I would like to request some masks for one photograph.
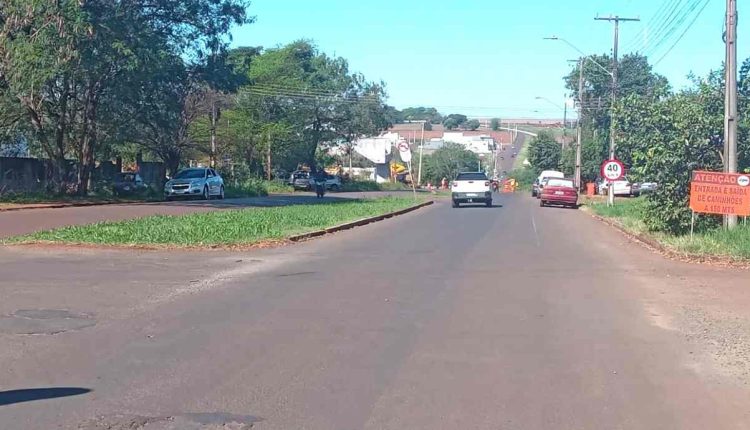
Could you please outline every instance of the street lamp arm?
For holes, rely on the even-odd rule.
[[[609,71],[607,68],[596,61],[592,59],[577,47],[566,39],[557,36],[545,37],[544,40],[554,40],[563,42],[572,48],[579,53],[582,57],[591,62],[597,66],[611,77],[615,77],[614,76],[613,72]]]

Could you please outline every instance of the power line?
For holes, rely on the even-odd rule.
[[[650,29],[652,29],[658,25],[662,25],[658,22],[668,19],[667,12],[673,7],[678,0],[664,0],[659,8],[646,25],[642,27],[640,31],[625,45],[625,49],[622,51],[629,52],[637,51],[648,44],[647,39],[644,43],[643,39],[649,37],[650,33]],[[633,49],[638,47],[640,49]]]
[[[656,53],[663,44],[668,42],[672,36],[686,21],[691,14],[697,9],[702,0],[691,0],[691,3],[686,4],[682,11],[673,17],[659,34],[658,39],[655,43],[647,48],[644,53],[648,56]]]
[[[675,47],[683,38],[690,29],[695,23],[710,2],[710,0],[705,0],[702,6],[698,12],[677,39],[669,48],[657,61],[653,63],[654,66],[658,65],[661,61],[669,55],[669,54]]]

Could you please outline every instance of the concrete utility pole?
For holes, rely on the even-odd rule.
[[[737,27],[737,17],[736,0],[726,0],[726,31],[725,38],[726,54],[725,71],[726,75],[724,133],[724,170],[728,173],[737,173],[737,124],[738,120],[737,99],[737,61],[736,57]],[[737,226],[737,215],[725,215],[724,222],[726,227],[731,229]]]
[[[419,162],[418,173],[417,184],[421,186],[421,181],[423,153],[424,138],[425,124],[425,120],[422,121],[421,134],[421,140],[419,148]]]
[[[583,69],[585,60],[582,56],[579,61],[579,79],[578,102],[577,136],[577,143],[575,165],[575,177],[576,185],[579,190],[581,189],[582,145],[582,122],[583,102],[584,80]]]
[[[619,25],[620,21],[627,22],[640,21],[640,18],[624,18],[617,16],[610,16],[608,17],[595,17],[595,20],[598,20],[614,22],[613,64],[612,77],[611,109],[610,120],[611,124],[610,131],[610,159],[615,159],[616,139],[616,130],[614,110],[617,96],[618,76],[618,55],[619,33]],[[614,204],[614,186],[609,186],[609,205]]]

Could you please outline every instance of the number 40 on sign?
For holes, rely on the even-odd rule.
[[[624,168],[623,163],[615,159],[611,159],[604,162],[601,167],[601,176],[609,181],[616,181],[620,179],[624,176]]]

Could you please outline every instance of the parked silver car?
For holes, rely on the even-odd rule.
[[[208,168],[188,168],[180,171],[171,179],[165,185],[164,190],[165,200],[171,200],[178,197],[195,197],[207,200],[214,196],[220,199],[224,199],[224,182],[222,178],[215,170]]]

